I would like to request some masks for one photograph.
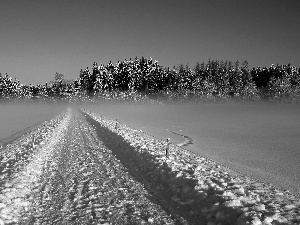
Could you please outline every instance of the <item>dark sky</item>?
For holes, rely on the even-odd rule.
[[[63,0],[1,0],[0,9],[0,72],[19,79],[23,83],[44,83],[54,79],[55,72],[63,73],[67,79],[77,79],[80,69],[90,68],[94,62],[107,64],[110,60],[114,63],[120,60],[144,56],[151,57],[165,67],[172,67],[181,63],[194,67],[197,62],[207,62],[209,58],[217,60],[248,61],[251,67],[262,66],[268,67],[273,63],[285,64],[289,63],[300,68],[300,0],[294,0],[184,0],[128,0],[124,1],[106,0],[75,0],[71,1]]]

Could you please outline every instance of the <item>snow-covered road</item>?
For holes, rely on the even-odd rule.
[[[35,129],[6,146],[0,153],[0,224],[153,224],[182,224],[237,225],[250,224],[255,225],[300,224],[300,199],[287,191],[282,191],[273,185],[259,182],[233,171],[210,159],[195,154],[168,142],[127,126],[127,125],[91,112],[69,108],[68,110],[55,118],[42,124]],[[165,152],[168,147],[170,154],[166,157]]]

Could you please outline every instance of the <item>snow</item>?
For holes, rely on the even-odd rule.
[[[203,157],[198,156],[175,146],[171,145],[170,153],[173,157],[164,157],[163,146],[167,146],[168,142],[162,140],[157,142],[154,138],[146,134],[141,135],[137,134],[135,129],[132,129],[126,125],[119,123],[117,129],[115,126],[115,120],[110,120],[90,112],[91,117],[100,123],[101,127],[105,127],[114,133],[107,133],[113,139],[116,144],[122,137],[135,148],[135,156],[147,171],[147,174],[156,174],[159,178],[153,180],[160,180],[161,184],[169,187],[172,201],[179,205],[188,205],[190,210],[188,213],[191,219],[195,214],[197,218],[206,218],[207,224],[215,224],[225,222],[225,224],[237,224],[235,225],[271,223],[276,224],[279,222],[300,222],[295,217],[299,216],[298,210],[300,202],[295,197],[286,191],[281,197],[275,194],[280,190],[269,184],[261,183],[240,174],[236,174],[215,162]],[[146,143],[148,147],[147,150],[139,147]],[[273,215],[265,221],[265,215]],[[123,148],[124,154],[131,154]],[[161,189],[160,185],[155,189]]]
[[[269,182],[281,187],[289,189],[296,194],[300,194],[300,157],[299,153],[300,149],[299,141],[300,137],[300,105],[282,104],[249,104],[173,104],[163,105],[155,104],[151,105],[141,104],[116,104],[88,105],[84,107],[108,118],[115,119],[137,130],[142,130],[149,134],[164,140],[171,138],[171,143],[182,145],[187,140],[182,137],[182,135],[186,136],[192,139],[192,143],[184,148],[212,159],[224,165],[258,180]]]
[[[64,109],[65,109],[65,106],[52,104],[41,104],[26,103],[22,104],[0,104],[0,140],[3,142],[0,142],[0,146],[5,143],[14,139],[20,135],[20,134],[28,132],[36,124],[52,118]]]

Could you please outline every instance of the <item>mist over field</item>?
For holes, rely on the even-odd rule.
[[[82,106],[93,112],[118,121],[136,129],[140,129],[156,137],[164,139],[171,138],[171,142],[175,144],[183,143],[185,140],[184,136],[188,137],[192,140],[192,144],[185,146],[185,148],[199,154],[210,158],[242,173],[257,179],[275,184],[283,188],[287,188],[298,194],[300,193],[300,158],[299,154],[300,150],[299,144],[300,136],[300,106],[296,104],[252,103],[239,104],[233,103],[223,103],[219,104],[211,103],[198,103],[166,104],[105,103],[97,105],[86,105]]]

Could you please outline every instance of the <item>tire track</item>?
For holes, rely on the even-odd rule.
[[[93,126],[89,125],[81,114],[76,112],[65,136],[65,141],[61,144],[61,148],[56,150],[52,158],[48,163],[45,169],[44,175],[41,179],[40,191],[34,196],[35,200],[35,204],[29,218],[26,222],[30,224],[143,224],[175,224],[170,216],[158,205],[149,200],[148,196],[149,194],[144,187],[133,178],[114,155],[111,150],[106,147],[97,135]]]
[[[59,142],[63,136],[70,119],[70,112],[68,112],[65,117],[57,128],[50,140],[46,140],[48,142],[38,149],[33,155],[31,159],[20,172],[14,174],[11,180],[5,183],[5,189],[1,191],[0,199],[2,204],[1,207],[2,209],[0,213],[0,221],[6,221],[6,223],[17,223],[22,222],[27,219],[26,213],[27,215],[31,210],[33,199],[32,197],[36,191],[38,191],[40,187],[39,178],[43,175],[44,169],[44,164],[50,159],[55,147]]]

